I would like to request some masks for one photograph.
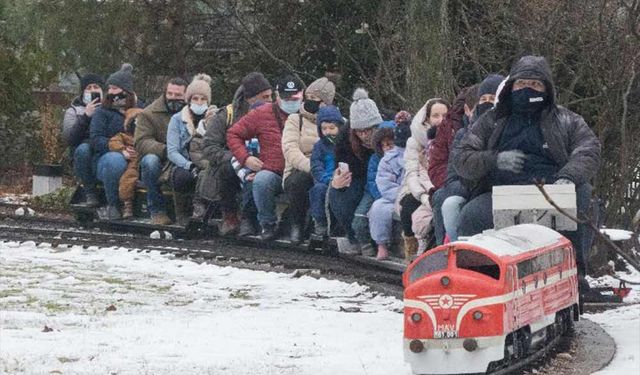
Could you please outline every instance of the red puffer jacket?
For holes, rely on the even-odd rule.
[[[244,142],[254,138],[258,139],[260,149],[259,158],[263,163],[263,169],[282,175],[285,166],[285,162],[282,149],[282,133],[285,121],[288,115],[280,109],[278,105],[274,103],[267,103],[251,111],[234,124],[227,132],[227,144],[234,157],[243,165],[249,156]]]
[[[452,107],[447,113],[441,124],[438,127],[436,136],[431,145],[429,152],[428,175],[436,191],[445,184],[447,177],[447,169],[450,151],[456,133],[462,126],[462,119],[464,115],[464,107],[466,96],[466,90],[463,90],[455,99]]]

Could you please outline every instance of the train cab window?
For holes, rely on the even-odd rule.
[[[411,283],[423,277],[435,272],[446,269],[448,266],[448,260],[447,251],[439,251],[432,254],[426,256],[422,258],[414,265],[409,274],[409,282]]]
[[[469,250],[460,250],[456,252],[456,267],[460,269],[464,269],[480,273],[495,279],[499,281],[500,275],[500,268],[492,259],[480,253]]]

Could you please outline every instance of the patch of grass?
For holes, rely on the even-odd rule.
[[[72,186],[64,186],[59,189],[51,193],[31,198],[28,203],[33,209],[40,208],[64,212],[71,212],[69,203],[76,187]]]
[[[28,295],[27,299],[24,303],[27,305],[33,304],[34,303],[38,301],[39,300],[35,297],[30,295]]]
[[[108,278],[104,278],[101,280],[107,283],[112,284],[125,285],[126,283],[124,280],[116,278],[106,277]]]
[[[42,306],[51,312],[63,312],[69,310],[69,306],[60,304],[50,301],[46,303]]]
[[[59,357],[57,358],[60,363],[70,363],[79,361],[79,358],[73,358],[63,357]]]
[[[170,300],[164,303],[164,304],[168,306],[175,306],[179,307],[188,305],[194,302],[194,300],[181,300],[183,301],[177,300]]]
[[[20,289],[6,289],[4,290],[0,290],[0,298],[3,298],[11,296],[17,296],[19,295],[24,291]]]
[[[234,290],[229,294],[229,298],[237,299],[241,299],[245,300],[252,299],[252,298],[249,293],[249,289],[236,289],[238,290]]]
[[[154,289],[159,292],[164,293],[170,291],[172,287],[172,285],[165,285],[163,286],[152,284],[151,283],[150,288]]]

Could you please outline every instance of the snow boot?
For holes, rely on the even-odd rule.
[[[410,264],[413,260],[417,254],[418,248],[418,242],[415,236],[407,236],[403,235],[404,245],[405,264]]]
[[[127,219],[133,217],[133,201],[129,200],[123,202],[123,208],[122,217],[123,219]]]
[[[238,231],[240,225],[240,221],[236,212],[227,212],[223,214],[223,220],[221,224],[218,229],[220,235],[224,236],[232,234]]]

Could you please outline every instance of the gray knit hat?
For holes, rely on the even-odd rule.
[[[107,85],[111,85],[116,86],[130,93],[134,92],[134,78],[132,73],[133,71],[133,66],[128,63],[124,63],[120,70],[110,75],[106,82]]]
[[[327,105],[332,105],[334,99],[336,90],[335,85],[328,77],[323,77],[316,80],[309,85],[306,90],[306,93],[314,95],[318,97]]]
[[[353,102],[350,108],[350,117],[349,121],[351,129],[357,130],[370,128],[378,125],[383,122],[383,120],[380,114],[376,103],[368,97],[368,93],[364,88],[359,88],[354,91],[353,98]]]

